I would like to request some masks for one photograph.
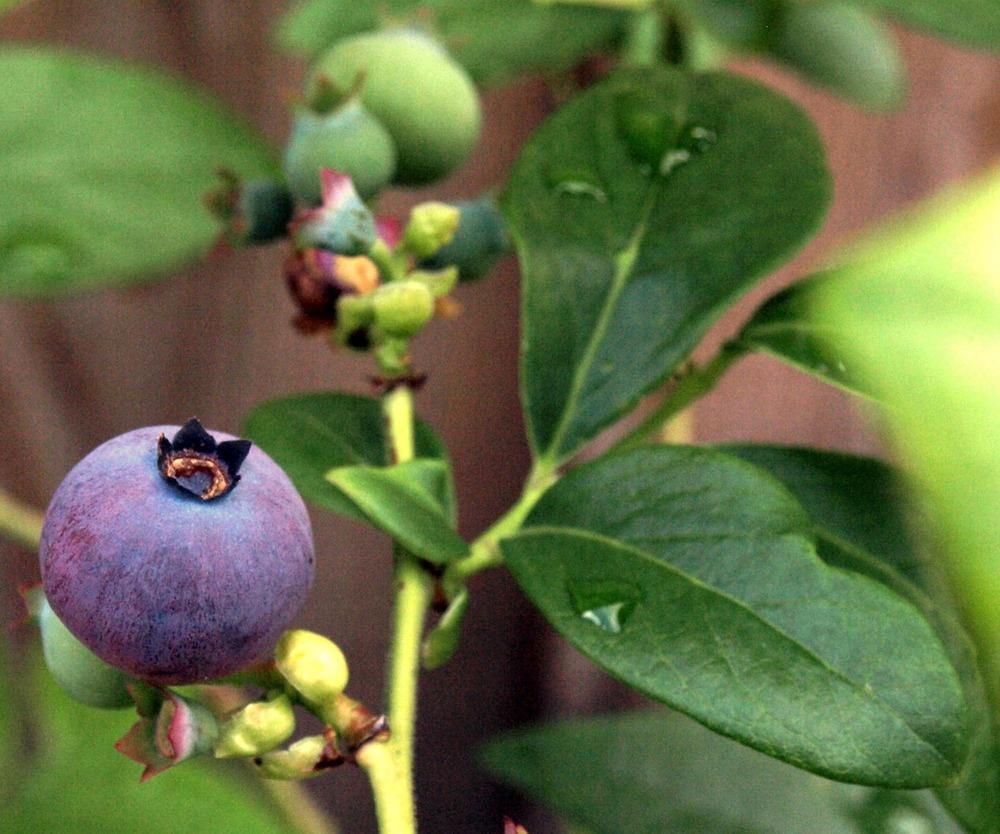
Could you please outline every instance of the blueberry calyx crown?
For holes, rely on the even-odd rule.
[[[240,479],[239,469],[250,451],[251,442],[247,440],[231,440],[218,443],[203,427],[197,418],[192,418],[169,440],[162,433],[157,440],[157,465],[162,476],[176,486],[207,501],[221,496],[233,489]]]

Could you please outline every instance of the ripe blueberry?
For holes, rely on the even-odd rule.
[[[416,31],[401,29],[355,35],[339,41],[316,64],[310,78],[307,99],[314,99],[318,86],[328,82],[345,91],[358,85],[361,102],[388,131],[396,147],[397,159],[395,181],[404,185],[422,185],[444,177],[465,160],[478,140],[481,123],[480,105],[474,85],[465,70],[434,40]]]
[[[195,419],[183,426],[155,426],[127,432],[96,448],[74,467],[56,491],[46,514],[39,553],[44,589],[52,609],[75,636],[102,660],[136,677],[165,685],[204,681],[224,676],[268,655],[304,601],[313,577],[313,544],[308,516],[302,501],[284,472],[262,451],[227,435],[210,436]]]

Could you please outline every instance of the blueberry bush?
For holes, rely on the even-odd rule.
[[[818,233],[832,197],[832,179],[818,132],[804,111],[773,89],[725,69],[735,55],[768,59],[866,109],[891,110],[904,99],[905,70],[884,17],[974,49],[1000,51],[1000,7],[992,0],[304,0],[280,18],[276,43],[309,65],[281,152],[209,95],[159,71],[52,47],[0,46],[0,295],[36,298],[145,281],[205,255],[220,238],[230,247],[280,246],[295,328],[355,357],[377,396],[316,391],[262,402],[247,415],[241,438],[189,423],[135,429],[98,446],[67,474],[44,515],[0,491],[0,534],[39,554],[40,582],[22,592],[42,648],[20,695],[12,675],[0,675],[1,829],[12,832],[337,831],[297,783],[357,766],[368,777],[380,834],[416,834],[419,816],[413,780],[419,673],[451,662],[482,571],[507,570],[550,626],[592,663],[662,707],[514,729],[480,751],[483,768],[589,834],[1000,832],[1000,249],[1000,173],[995,171],[896,220],[768,300],[704,362],[691,357],[720,316]],[[428,383],[417,336],[457,312],[455,286],[481,280],[510,251],[521,265],[520,391],[532,464],[519,498],[474,540],[461,537],[449,453],[432,428],[415,417],[413,392]],[[766,353],[859,398],[889,437],[898,464],[805,447],[676,443],[685,411],[752,353]],[[384,701],[365,704],[350,695],[349,658],[330,637],[295,627],[317,560],[304,500],[392,537],[393,609]],[[404,218],[379,209],[385,190],[435,184],[467,162],[483,130],[480,90],[541,72],[562,103],[526,142],[505,182],[477,199],[418,202]],[[206,765],[211,758],[244,760],[258,790]],[[35,743],[26,744],[14,720],[17,701],[31,700]],[[123,799],[138,771],[145,785]]]

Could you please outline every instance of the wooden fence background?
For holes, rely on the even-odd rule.
[[[73,462],[104,439],[136,426],[183,420],[195,413],[208,425],[235,431],[251,406],[271,396],[333,387],[364,392],[366,367],[297,334],[286,324],[293,313],[280,276],[281,248],[233,253],[189,268],[171,280],[128,291],[106,292],[43,303],[0,302],[0,485],[41,507]],[[521,812],[533,834],[556,830],[545,817],[532,815],[473,768],[472,751],[480,739],[544,715],[577,713],[632,699],[554,638],[508,578],[499,573],[477,577],[463,647],[451,665],[424,677],[418,748],[420,808],[427,833],[465,834],[499,832],[501,812]],[[774,84],[808,107],[825,139],[835,177],[836,199],[824,231],[794,263],[756,289],[715,331],[715,340],[732,331],[760,298],[805,273],[828,249],[874,221],[986,166],[1000,151],[1000,62],[909,33],[900,34],[911,76],[910,104],[895,116],[871,116],[770,69],[747,63],[738,68]],[[269,49],[269,29],[286,4],[265,0],[149,0],[38,0],[0,21],[0,39],[68,45],[154,64],[204,84],[280,143],[289,127],[286,101],[297,88],[302,68]],[[455,460],[463,533],[476,534],[514,499],[528,464],[517,397],[517,274],[511,258],[488,282],[459,289],[462,317],[432,329],[418,344],[417,357],[432,379],[417,401],[420,411],[444,436]],[[745,361],[697,410],[696,433],[699,440],[750,439],[872,452],[878,445],[846,397],[764,357]],[[335,636],[350,657],[354,690],[360,698],[378,704],[388,614],[389,564],[386,540],[345,520],[314,512],[320,570],[301,624]],[[553,105],[544,84],[537,81],[487,94],[484,140],[473,161],[450,181],[418,196],[467,196],[502,181],[522,142]],[[340,772],[311,786],[339,812],[348,834],[374,831],[365,787],[357,773]],[[0,566],[7,574],[0,596],[5,612],[16,610],[13,583],[37,576],[34,558],[0,542]],[[418,195],[392,194],[387,205],[402,211]]]

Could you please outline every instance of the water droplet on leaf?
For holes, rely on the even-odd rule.
[[[642,597],[641,589],[629,583],[608,580],[593,582],[572,584],[569,589],[574,608],[583,620],[611,634],[619,634],[633,614]]]

